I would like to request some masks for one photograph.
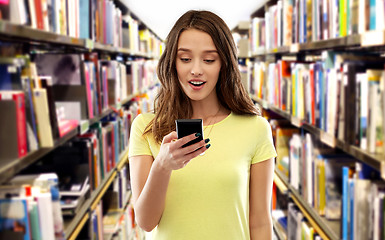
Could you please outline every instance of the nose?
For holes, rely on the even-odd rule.
[[[203,74],[203,73],[200,61],[194,61],[192,65],[191,72],[192,75],[195,76],[199,76]]]

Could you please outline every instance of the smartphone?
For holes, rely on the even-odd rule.
[[[185,136],[195,133],[200,133],[200,137],[197,138],[183,145],[182,147],[185,147],[191,145],[200,141],[203,140],[203,120],[201,119],[178,119],[174,122],[176,122],[176,128],[178,139],[179,139]]]

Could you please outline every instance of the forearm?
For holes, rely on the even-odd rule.
[[[168,185],[171,174],[171,171],[164,170],[157,165],[155,160],[151,168],[149,175],[141,193],[140,194],[134,205],[136,220],[140,227],[146,231],[150,231],[157,226],[164,210],[165,200]]]
[[[254,226],[250,226],[250,239],[253,240],[266,240],[273,239],[273,230],[272,221],[270,220],[271,221],[266,221],[266,223],[259,225]]]

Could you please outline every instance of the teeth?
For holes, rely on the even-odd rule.
[[[195,81],[190,81],[191,84],[196,85],[201,85],[205,82]]]

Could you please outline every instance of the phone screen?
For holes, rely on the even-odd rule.
[[[185,147],[191,145],[200,141],[203,140],[203,123],[202,119],[177,119],[176,122],[176,128],[178,139],[179,139],[185,136],[196,133],[200,133],[202,135],[201,136],[183,145],[182,147]]]

